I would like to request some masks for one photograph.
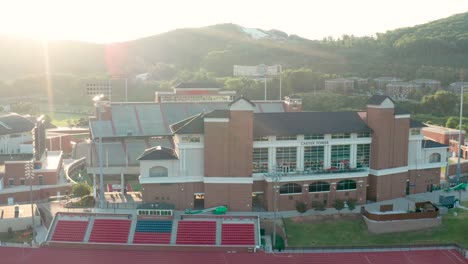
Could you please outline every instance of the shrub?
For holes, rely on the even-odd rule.
[[[284,250],[285,246],[285,244],[284,240],[280,235],[276,235],[276,242],[274,248],[278,250],[279,251],[280,251]]]
[[[324,211],[326,208],[324,203],[317,201],[316,201],[312,203],[312,208],[316,211]]]
[[[305,202],[301,201],[296,201],[296,209],[299,213],[303,213],[307,211],[307,206]]]
[[[339,211],[343,209],[344,207],[344,202],[345,201],[341,200],[338,199],[334,201],[334,208]]]
[[[75,184],[72,188],[72,192],[75,197],[83,197],[90,194],[91,192],[91,186],[84,182],[82,182]]]
[[[353,210],[356,208],[356,200],[351,199],[347,201],[348,209],[352,211]]]
[[[8,227],[8,230],[7,230],[9,238],[13,238],[14,234],[13,229],[10,227]]]

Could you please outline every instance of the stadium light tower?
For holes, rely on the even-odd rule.
[[[102,132],[99,136],[99,153],[98,157],[99,161],[100,184],[100,190],[99,194],[100,198],[100,208],[104,210],[104,187],[103,180],[104,182],[103,175],[103,155],[102,136]],[[104,107],[102,99],[105,97],[101,94],[102,95],[97,95],[93,98],[94,104],[98,113],[98,119],[100,125],[102,118],[103,107]]]
[[[265,176],[272,179],[274,183],[273,189],[274,195],[274,207],[273,209],[274,213],[273,234],[273,247],[277,246],[276,245],[276,227],[277,223],[278,203],[279,183],[283,174],[281,169],[277,169],[280,167],[276,166],[275,167],[272,173],[269,173],[265,174]]]
[[[32,188],[34,176],[34,158],[31,160],[26,162],[25,167],[25,175],[27,180],[29,180],[30,190],[30,199],[31,207],[32,227],[32,234],[33,238],[32,239],[32,243],[34,244],[36,243],[35,234],[35,216],[33,200],[33,192]]]

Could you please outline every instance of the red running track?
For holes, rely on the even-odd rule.
[[[235,264],[239,263],[246,264],[332,264],[340,263],[351,264],[468,264],[468,259],[464,259],[456,250],[440,250],[393,252],[327,253],[310,253],[302,254],[296,253],[292,254],[284,253],[275,254],[255,253],[231,253],[205,252],[166,252],[118,250],[96,250],[45,248],[34,249],[25,248],[0,247],[0,263],[5,264],[87,264],[145,264],[152,263],[163,264]]]

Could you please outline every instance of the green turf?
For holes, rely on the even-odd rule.
[[[68,127],[76,121],[80,119],[81,118],[86,118],[86,120],[89,116],[84,114],[66,113],[61,113],[54,112],[50,113],[45,113],[52,119],[51,123],[56,126],[59,127]]]
[[[322,246],[361,246],[384,245],[409,244],[446,243],[458,243],[468,247],[468,212],[460,209],[451,209],[449,214],[443,217],[441,226],[430,230],[406,232],[387,234],[372,234],[368,232],[365,223],[361,220],[345,220],[316,222],[310,223],[296,223],[289,219],[285,219],[286,228],[288,236],[288,245],[293,247]],[[454,211],[458,211],[458,217],[453,216]]]
[[[32,230],[24,230],[22,231],[16,231],[10,234],[8,233],[0,233],[0,241],[4,242],[15,243],[23,243],[25,242],[30,243],[32,240]]]

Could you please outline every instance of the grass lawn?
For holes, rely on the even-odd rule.
[[[4,242],[15,243],[23,243],[25,242],[30,243],[32,240],[32,230],[24,230],[22,231],[17,231],[12,233],[14,234],[10,235],[9,233],[0,233],[0,241]]]
[[[70,123],[72,123],[77,120],[81,118],[88,118],[88,115],[83,114],[65,113],[58,113],[54,112],[50,113],[45,113],[52,119],[51,123],[56,126],[59,127],[68,127]]]
[[[288,243],[289,246],[305,247],[310,246],[360,246],[383,245],[406,244],[443,243],[458,243],[467,247],[468,245],[468,211],[457,209],[450,209],[448,215],[444,216],[440,227],[430,230],[405,232],[389,234],[375,234],[369,233],[363,220],[332,220],[319,222],[301,223],[297,223],[290,219],[285,219],[285,224],[287,229]],[[454,211],[458,211],[458,217],[453,216]]]

